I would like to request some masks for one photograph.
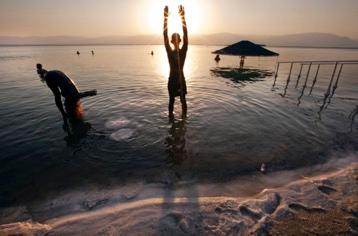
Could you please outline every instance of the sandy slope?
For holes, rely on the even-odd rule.
[[[102,204],[101,202],[89,203],[87,210],[55,217],[48,217],[52,214],[46,213],[48,218],[35,223],[26,208],[13,208],[0,210],[1,222],[15,222],[11,219],[18,219],[17,223],[7,223],[0,225],[0,235],[7,235],[23,233],[29,235],[149,235],[246,235],[250,234],[259,235],[358,235],[358,162],[354,161],[339,170],[335,170],[318,176],[301,179],[279,188],[266,189],[254,196],[242,198],[230,197],[174,197],[169,194],[163,197],[146,198],[113,204]]]

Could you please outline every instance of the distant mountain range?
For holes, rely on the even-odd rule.
[[[228,45],[243,40],[249,40],[259,44],[263,44],[268,46],[291,47],[319,47],[342,48],[358,48],[358,40],[354,40],[349,38],[327,33],[307,33],[273,36],[248,35],[244,35],[225,33],[217,33],[219,34],[199,35],[190,35],[190,44],[207,45]],[[0,36],[0,45],[100,45],[115,44],[138,45],[163,44],[162,35],[138,35],[136,36],[115,36],[95,37],[61,36],[37,37],[22,37]]]

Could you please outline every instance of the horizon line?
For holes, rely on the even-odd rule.
[[[140,34],[133,34],[129,35],[121,34],[112,34],[97,36],[72,35],[71,34],[47,35],[39,36],[41,35],[29,35],[25,36],[7,35],[0,35],[0,37],[6,37],[23,38],[36,37],[40,38],[57,37],[70,37],[89,38],[93,38],[114,37],[124,37],[145,36],[157,36],[163,34],[161,33],[144,33]],[[334,35],[340,37],[344,37],[349,38],[353,40],[358,40],[358,37],[357,39],[351,36],[337,34],[337,33],[328,32],[308,31],[306,32],[291,33],[273,34],[255,34],[243,33],[221,32],[209,33],[193,34],[190,35],[194,36],[207,35],[228,34],[232,35],[259,36],[274,37],[279,36],[295,35],[308,34],[323,34]]]
[[[95,44],[0,44],[0,47],[18,47],[35,46],[33,47],[40,46],[38,47],[45,46],[59,46],[57,47],[66,46],[159,46],[164,44],[119,44],[121,43],[115,44],[100,44],[93,43]],[[320,49],[358,49],[358,47],[339,47],[319,46],[295,46],[269,45],[265,45],[265,47],[284,48],[302,48],[302,49],[306,48],[310,48],[315,49],[313,48]],[[227,46],[227,44],[191,44],[189,45],[200,46]]]

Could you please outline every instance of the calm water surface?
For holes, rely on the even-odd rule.
[[[314,74],[310,75],[307,89],[298,106],[298,98],[301,92],[303,79],[297,89],[294,88],[299,68],[294,68],[292,81],[288,88],[286,97],[282,97],[289,68],[282,66],[275,87],[272,91],[273,75],[247,82],[239,82],[218,76],[210,70],[220,67],[236,67],[240,59],[233,57],[223,57],[219,65],[215,64],[211,52],[219,47],[191,46],[189,51],[185,68],[188,90],[188,119],[169,122],[167,116],[167,78],[169,71],[166,55],[163,46],[54,46],[40,47],[0,47],[0,144],[1,148],[0,163],[0,206],[7,206],[23,201],[39,199],[45,196],[89,185],[104,186],[123,184],[140,179],[148,183],[161,180],[162,173],[173,173],[178,179],[204,181],[224,181],[233,177],[257,172],[263,162],[269,171],[297,168],[323,162],[333,154],[358,151],[357,121],[352,127],[348,117],[358,103],[358,66],[347,66],[343,69],[339,86],[330,104],[321,114],[320,120],[318,114],[333,68],[328,66],[322,67],[317,84],[311,96],[307,96]],[[38,78],[34,67],[39,61],[47,69],[60,69],[73,79],[81,90],[98,89],[98,96],[82,100],[86,122],[74,125],[71,136],[63,130],[61,116],[56,107],[52,93]],[[303,60],[358,59],[358,50],[273,48],[281,54],[279,60]],[[276,59],[247,59],[247,68],[257,68],[274,72]],[[180,104],[176,101],[176,118],[180,117]],[[148,53],[152,50],[156,53],[153,57]],[[95,50],[95,57],[90,54],[91,50]],[[75,55],[76,50],[81,52],[80,56]]]

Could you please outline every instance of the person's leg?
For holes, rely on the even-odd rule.
[[[80,100],[78,99],[75,104],[75,117],[77,120],[81,120],[82,122],[83,118],[83,110]]]
[[[180,97],[181,98],[182,112],[182,116],[184,119],[187,115],[187,105],[186,100],[186,96],[185,94]]]
[[[86,97],[93,96],[97,95],[97,90],[89,90],[91,91],[81,92],[78,94],[78,99],[80,99]]]
[[[79,99],[75,98],[66,98],[65,101],[65,106],[66,112],[70,121],[76,120],[81,120],[83,119],[83,115],[81,103],[80,103]]]
[[[169,117],[170,117],[174,116],[173,112],[174,108],[175,98],[174,96],[169,96],[169,104],[168,108],[169,112]]]

